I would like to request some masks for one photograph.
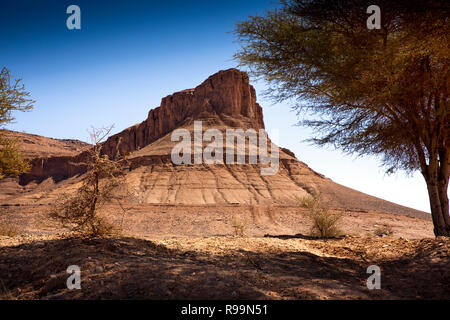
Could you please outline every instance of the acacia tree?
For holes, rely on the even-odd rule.
[[[380,156],[389,173],[401,169],[411,172],[418,169],[426,180],[435,234],[450,236],[450,223],[448,193],[450,170],[450,77],[450,6],[448,0],[378,0],[291,0],[282,2],[281,7],[262,16],[255,16],[236,25],[235,32],[242,48],[235,56],[242,66],[247,66],[252,76],[266,80],[270,85],[267,94],[277,101],[293,100],[299,113],[305,117],[300,123],[312,127],[316,136],[310,140],[319,145],[330,144],[349,153]],[[367,8],[371,5],[378,5],[381,10],[381,29],[369,30],[367,26]]]
[[[14,79],[11,75],[8,69],[5,66],[0,73],[0,128],[1,129],[7,124],[14,120],[13,111],[28,111],[32,109],[35,101],[29,98],[30,97],[30,93],[26,91],[24,86],[21,82],[21,79]],[[28,162],[24,160],[22,154],[18,149],[17,140],[6,137],[4,133],[0,130],[0,177],[1,179],[5,176],[16,176],[27,171],[30,168]]]
[[[83,164],[87,166],[87,171],[83,177],[81,186],[75,192],[71,194],[66,193],[61,195],[50,214],[51,217],[61,222],[63,226],[69,226],[71,230],[82,235],[91,237],[108,235],[118,231],[116,227],[99,215],[99,211],[104,204],[109,203],[116,199],[125,215],[125,210],[114,191],[124,185],[123,170],[126,160],[127,159],[119,154],[120,139],[116,147],[116,155],[112,158],[102,153],[102,147],[104,140],[110,133],[113,126],[103,128],[92,128],[90,134],[93,147],[87,151],[87,161]]]

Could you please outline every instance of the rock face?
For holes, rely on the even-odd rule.
[[[194,89],[189,89],[177,92],[162,99],[160,106],[149,111],[147,119],[141,123],[128,128],[119,133],[108,138],[103,145],[102,152],[112,157],[116,154],[118,145],[121,154],[128,154],[149,145],[175,129],[194,120],[207,119],[223,126],[241,128],[245,129],[250,128],[257,130],[264,128],[262,109],[256,101],[256,91],[249,83],[247,74],[236,69],[229,69],[215,73]],[[48,157],[33,158],[30,172],[19,177],[22,185],[33,181],[39,182],[51,177],[57,182],[84,171],[86,166],[76,164],[86,159],[87,154],[83,153],[76,156]]]

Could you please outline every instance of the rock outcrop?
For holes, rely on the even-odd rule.
[[[248,75],[234,68],[221,71],[211,76],[194,89],[189,89],[177,92],[162,99],[160,106],[149,111],[147,119],[141,123],[130,127],[108,138],[103,144],[102,152],[113,158],[117,154],[117,145],[121,154],[129,154],[154,142],[179,127],[194,120],[206,119],[228,127],[260,129],[264,127],[262,109],[256,101],[256,91],[249,83]],[[88,155],[84,152],[76,156],[41,157],[31,160],[32,167],[29,173],[25,174],[20,177],[21,184],[26,184],[32,181],[40,182],[50,177],[58,181],[83,172],[87,168],[79,163],[85,160]]]
[[[250,128],[257,130],[264,128],[262,109],[256,101],[255,89],[250,85],[247,74],[236,69],[228,69],[217,73],[211,76],[200,85],[193,89],[189,89],[177,92],[162,99],[160,107],[150,110],[146,120],[110,137],[103,146],[103,151],[110,156],[115,154],[117,145],[120,141],[119,148],[122,154],[127,154],[150,144],[191,120],[214,118],[229,127]]]

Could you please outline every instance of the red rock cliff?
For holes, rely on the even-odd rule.
[[[264,127],[262,109],[256,101],[256,91],[250,84],[247,74],[236,69],[227,69],[219,72],[211,76],[201,84],[194,89],[190,89],[177,92],[162,99],[160,106],[149,111],[148,118],[141,123],[128,128],[119,133],[108,138],[102,149],[103,153],[113,157],[116,153],[116,147],[120,139],[119,149],[122,154],[127,154],[145,146],[157,140],[187,122],[195,119],[214,118],[226,125],[233,127],[260,129]],[[86,159],[86,154],[83,153],[74,157],[65,157],[35,158],[32,162],[32,168],[30,172],[21,176],[21,183],[25,184],[33,180],[41,181],[51,176],[56,180],[61,180],[85,170],[85,166],[75,165],[82,159]]]
[[[257,130],[264,127],[262,109],[256,101],[255,89],[250,85],[246,74],[236,69],[228,69],[214,74],[194,89],[190,89],[177,92],[162,99],[160,107],[150,110],[147,120],[131,127],[109,138],[103,146],[103,151],[109,155],[114,155],[118,142],[121,138],[120,151],[124,153],[132,152],[153,142],[177,128],[187,121],[207,117],[216,116],[227,125],[234,127],[253,128]]]

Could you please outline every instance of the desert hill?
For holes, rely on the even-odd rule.
[[[415,217],[429,218],[425,213],[376,198],[338,184],[311,169],[304,163],[298,160],[292,152],[283,148],[279,148],[279,171],[273,175],[262,175],[260,164],[232,164],[224,163],[175,165],[171,159],[171,151],[177,143],[171,140],[171,135],[174,129],[184,129],[194,137],[194,122],[201,120],[203,134],[209,129],[214,128],[224,132],[228,129],[252,129],[259,130],[264,128],[262,109],[256,101],[255,89],[250,85],[246,74],[236,69],[230,69],[216,73],[195,88],[181,91],[163,98],[160,106],[150,111],[146,120],[110,137],[103,145],[103,152],[111,157],[115,154],[118,143],[120,152],[128,155],[130,165],[126,173],[126,180],[130,191],[125,200],[133,204],[170,205],[298,205],[298,199],[306,195],[319,196],[334,209],[356,212],[379,212],[400,214]],[[79,176],[84,172],[85,168],[80,162],[86,157],[86,151],[75,155],[71,154],[44,154],[32,159],[32,171],[20,177],[20,187],[16,187],[15,192],[3,197],[4,203],[47,203],[54,200],[61,192],[73,189]],[[243,153],[248,160],[249,150],[258,149],[258,145],[249,143],[244,150],[235,150],[236,154]],[[9,190],[13,189],[9,181]]]
[[[21,151],[24,156],[29,159],[40,157],[71,156],[74,156],[90,148],[91,145],[82,141],[71,139],[57,139],[45,137],[33,134],[2,129],[0,131],[0,135],[3,135],[8,138],[17,139],[18,144]]]

